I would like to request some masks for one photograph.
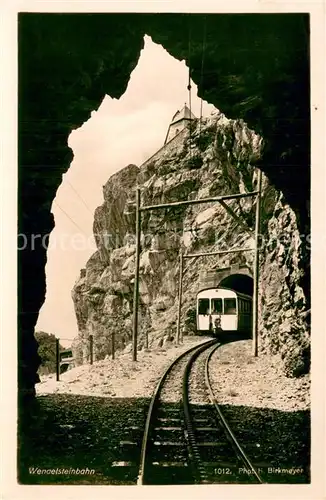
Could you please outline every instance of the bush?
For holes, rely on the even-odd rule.
[[[187,311],[184,325],[185,329],[185,333],[190,334],[196,334],[197,332],[196,312],[196,308],[191,308]]]
[[[164,176],[169,174],[170,173],[175,171],[176,169],[174,162],[168,161],[163,161],[160,165],[157,170],[158,175],[160,176]]]
[[[47,374],[56,372],[56,339],[55,335],[51,334],[41,331],[35,333],[35,338],[39,345],[38,349],[38,353],[41,359],[41,364],[38,371],[41,376]],[[61,351],[64,349],[63,346],[59,345]]]
[[[203,160],[201,156],[197,154],[198,155],[194,155],[187,161],[187,165],[186,166],[190,169],[200,169],[203,164]]]
[[[202,133],[194,139],[194,141],[196,145],[201,152],[205,151],[209,145],[213,143],[214,138],[215,130],[214,128],[210,128],[205,130]]]

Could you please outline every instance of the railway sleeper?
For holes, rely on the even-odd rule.
[[[183,430],[181,428],[177,430],[163,430],[155,432],[155,441],[162,442],[166,442],[172,441],[183,442],[184,438]]]
[[[155,449],[151,450],[150,457],[151,462],[160,462],[162,461],[167,462],[171,461],[180,462],[188,462],[188,454],[185,448],[167,446],[162,448],[160,447],[155,447]]]
[[[108,467],[107,476],[124,483],[127,481],[136,482],[138,473],[138,469],[139,467],[138,462],[132,461],[133,462],[127,461],[115,461]]]
[[[176,413],[170,414],[164,413],[166,414],[160,414],[156,417],[155,422],[159,422],[168,423],[170,426],[169,422],[177,422],[179,426],[183,421],[182,415]]]

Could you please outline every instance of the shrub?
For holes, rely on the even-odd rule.
[[[187,162],[187,168],[192,169],[200,169],[203,164],[203,160],[201,156],[197,154],[198,155],[193,155]]]
[[[54,373],[56,370],[56,338],[54,334],[50,334],[46,332],[40,331],[35,333],[35,338],[39,345],[38,349],[38,353],[41,359],[41,363],[38,371],[40,375],[46,375],[50,373]],[[60,350],[64,350],[63,346],[59,345]]]
[[[188,334],[194,334],[197,332],[196,313],[196,308],[189,308],[187,312],[184,324],[185,328],[185,332]]]
[[[215,130],[214,128],[210,128],[201,132],[201,134],[194,139],[194,142],[200,151],[204,152],[207,148],[213,141]]]

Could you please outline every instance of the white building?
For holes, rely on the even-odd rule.
[[[174,115],[168,129],[164,144],[166,144],[172,139],[188,125],[192,120],[196,119],[195,115],[189,109],[186,104],[185,104],[181,111],[178,110]]]

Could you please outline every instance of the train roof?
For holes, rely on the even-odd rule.
[[[205,291],[212,290],[216,291],[217,290],[225,290],[230,291],[235,293],[237,297],[247,299],[252,300],[252,296],[238,292],[232,289],[224,287],[209,287],[201,289],[197,292],[197,296],[201,293]]]

